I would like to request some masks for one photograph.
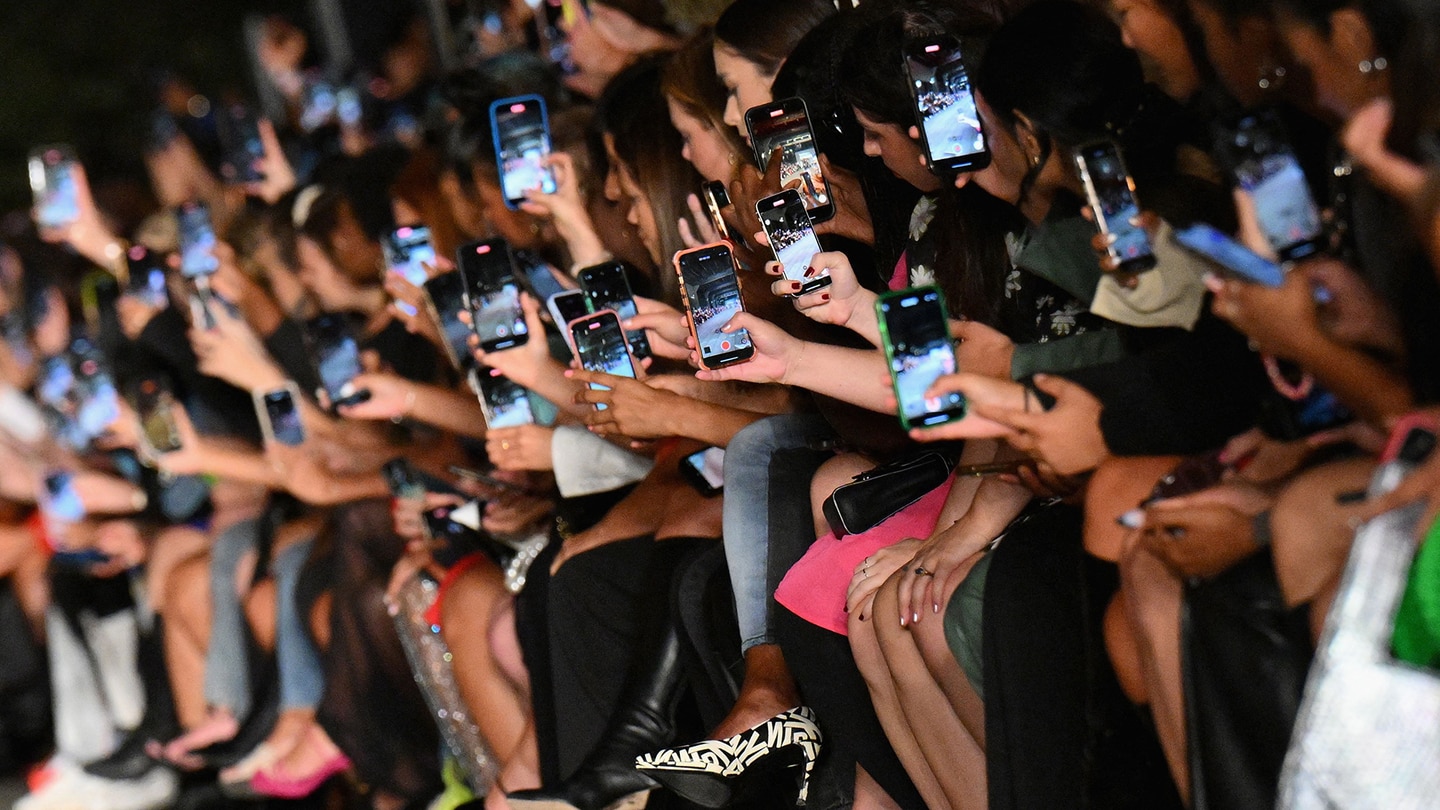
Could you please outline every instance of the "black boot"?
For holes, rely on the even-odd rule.
[[[633,810],[644,806],[649,793],[659,784],[635,769],[636,756],[670,745],[675,736],[675,715],[684,682],[677,619],[672,608],[670,583],[675,570],[697,548],[694,542],[672,539],[658,542],[651,564],[652,582],[665,584],[642,608],[655,619],[647,624],[635,647],[640,654],[632,662],[621,697],[608,723],[605,734],[571,777],[555,787],[509,793],[507,799],[514,810]]]

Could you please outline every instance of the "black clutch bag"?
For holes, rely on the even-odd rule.
[[[952,461],[941,453],[932,451],[873,468],[855,477],[852,481],[837,488],[823,504],[823,514],[836,537],[862,533],[878,525],[944,483],[952,471]]]

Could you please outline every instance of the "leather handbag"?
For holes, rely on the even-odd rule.
[[[894,462],[878,466],[854,477],[851,482],[836,488],[823,504],[823,513],[836,538],[868,531],[915,502],[945,482],[953,469],[952,461],[942,453],[929,451]]]

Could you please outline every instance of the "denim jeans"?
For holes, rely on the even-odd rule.
[[[319,652],[312,639],[306,616],[296,603],[296,585],[314,542],[311,538],[284,548],[276,557],[272,567],[277,599],[276,654],[280,680],[281,711],[298,708],[315,709],[324,693],[324,671]]]
[[[236,572],[242,557],[256,548],[260,523],[256,520],[247,520],[235,524],[217,536],[211,548],[210,573],[212,616],[210,640],[206,653],[204,681],[204,695],[208,706],[228,709],[238,718],[244,718],[250,712],[252,696],[249,680],[248,649],[243,604],[236,587]]]
[[[760,644],[775,644],[773,593],[786,572],[815,540],[809,498],[810,481],[816,469],[831,453],[808,449],[819,442],[835,438],[830,426],[820,415],[796,413],[769,417],[749,425],[734,436],[725,448],[723,536],[742,642],[742,652]]]

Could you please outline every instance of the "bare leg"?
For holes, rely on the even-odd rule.
[[[163,628],[167,663],[179,721],[183,728],[194,729],[205,724],[208,715],[203,690],[205,659],[210,629],[209,561],[207,556],[197,556],[170,568],[165,600],[173,609],[167,611]]]
[[[950,807],[946,796],[924,756],[900,704],[890,670],[882,654],[875,627],[876,613],[872,609],[868,620],[860,620],[861,611],[851,611],[849,618],[849,641],[858,668],[865,680],[877,715],[892,747],[928,806],[936,810]],[[861,781],[857,778],[856,791],[856,806],[860,806],[862,791]],[[866,775],[875,793],[885,793]],[[898,615],[898,608],[886,615]]]
[[[899,706],[924,759],[945,796],[946,806],[960,810],[986,807],[988,803],[985,757],[981,745],[962,721],[955,707],[930,673],[916,643],[915,632],[938,633],[943,644],[943,624],[937,615],[926,617],[909,629],[890,618],[900,615],[898,595],[899,576],[893,576],[877,592],[873,622],[885,665],[889,671]],[[977,708],[978,698],[961,701],[971,713]],[[978,718],[971,718],[983,730],[983,711],[981,707]],[[966,688],[952,682],[952,689]],[[951,594],[942,594],[944,600]]]
[[[1319,466],[1297,476],[1280,494],[1271,512],[1272,548],[1278,581],[1287,604],[1293,606],[1320,601],[1329,602],[1323,596],[1334,587],[1347,561],[1355,530],[1349,522],[1364,504],[1342,505],[1336,503],[1336,496],[1342,493],[1365,490],[1376,465],[1371,459],[1352,459]]]
[[[1140,662],[1157,732],[1174,780],[1183,800],[1188,804],[1189,785],[1186,728],[1181,668],[1180,617],[1183,596],[1181,583],[1165,565],[1140,547],[1138,541],[1122,559],[1120,570],[1124,601]]]
[[[900,810],[900,806],[894,801],[864,769],[857,764],[856,769],[855,794],[852,810]]]
[[[760,724],[771,718],[800,704],[798,688],[786,663],[780,646],[776,644],[759,644],[746,651],[744,680],[735,705],[727,716],[711,733],[711,739],[724,739],[743,732]]]
[[[491,626],[500,603],[509,599],[499,569],[487,562],[472,568],[447,587],[442,601],[443,635],[453,656],[452,667],[461,695],[495,756],[502,765],[516,755],[529,723],[529,711],[521,693],[505,675],[491,652],[489,640]]]

